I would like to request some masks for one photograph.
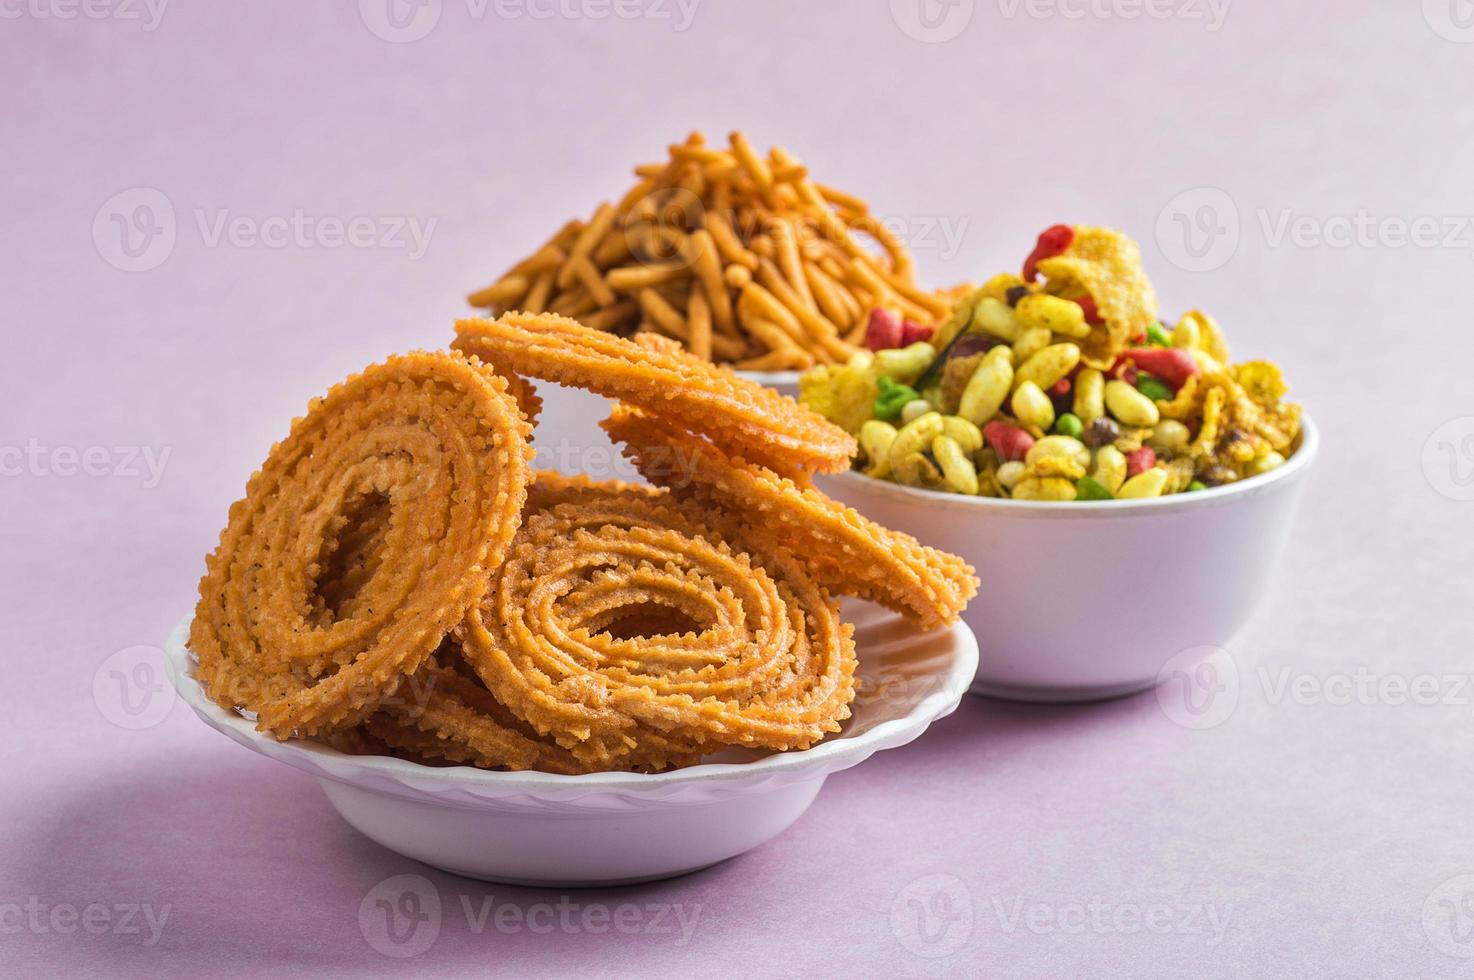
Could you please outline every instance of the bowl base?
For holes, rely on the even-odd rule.
[[[672,878],[708,867],[765,843],[792,825],[810,806],[826,779],[820,775],[718,801],[681,800],[624,799],[617,793],[590,793],[583,800],[495,806],[479,810],[392,795],[327,778],[319,779],[326,796],[346,822],[370,839],[399,854],[459,876],[498,883],[552,887],[602,887]]]
[[[1159,679],[1154,677],[1144,681],[1135,681],[1123,684],[1080,687],[1044,687],[999,685],[976,680],[970,686],[969,693],[984,697],[1014,702],[1056,704],[1081,703],[1116,699],[1144,692],[1158,686]]]
[[[439,870],[462,877],[502,885],[538,888],[602,888],[630,886],[665,880],[699,872],[718,865],[732,858],[725,858],[720,860],[698,865],[685,869],[640,876],[611,879],[516,878],[498,876],[466,870],[450,866],[433,865]]]

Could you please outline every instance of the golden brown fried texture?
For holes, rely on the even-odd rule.
[[[1109,228],[1075,227],[1073,241],[1063,254],[1040,260],[1037,267],[1047,280],[1047,290],[1074,300],[1086,295],[1095,301],[1101,321],[1081,343],[1085,363],[1103,370],[1110,367],[1116,355],[1126,348],[1131,338],[1144,334],[1157,318],[1157,303],[1154,291],[1142,268],[1138,246],[1127,237]]]
[[[508,557],[483,601],[471,610],[461,630],[462,654],[497,701],[590,769],[659,768],[731,745],[779,750],[806,747],[840,728],[854,694],[855,660],[851,627],[840,621],[837,605],[797,563],[778,554],[743,551],[736,524],[660,493],[624,485],[553,481],[532,495],[549,507],[528,512]]]
[[[724,448],[800,481],[813,472],[834,472],[847,468],[856,448],[853,437],[799,403],[709,363],[675,351],[634,343],[560,316],[509,313],[496,320],[473,319],[458,322],[455,347],[508,371],[587,389],[659,414],[676,416]]]
[[[911,257],[902,239],[858,197],[814,182],[804,165],[779,147],[762,156],[742,133],[731,133],[728,146],[712,145],[695,132],[683,143],[670,146],[668,160],[636,169],[638,181],[618,202],[601,204],[587,221],[569,221],[547,242],[469,300],[497,315],[513,309],[575,316],[590,327],[619,334],[668,337],[698,357],[753,370],[774,371],[845,362],[858,348],[872,307],[887,307],[924,324],[944,316],[951,300],[917,286]]]
[[[801,556],[808,570],[824,587],[836,593],[869,599],[909,616],[925,628],[934,628],[954,622],[979,585],[972,568],[958,557],[920,544],[908,534],[886,529],[811,487],[803,487],[765,468],[733,456],[667,417],[658,418],[621,404],[603,426],[613,439],[625,444],[625,453],[648,480],[740,518],[769,551]]]
[[[217,704],[256,712],[259,728],[283,739],[351,726],[364,719],[422,665],[482,594],[516,532],[530,476],[530,430],[504,380],[473,358],[453,353],[412,353],[372,366],[313,401],[247,485],[245,498],[233,505],[217,549],[208,558],[189,643],[199,659],[198,675]]]

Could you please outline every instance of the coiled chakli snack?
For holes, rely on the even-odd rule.
[[[906,615],[927,629],[953,623],[979,586],[972,568],[959,557],[922,545],[908,534],[884,528],[812,487],[802,487],[764,467],[746,462],[671,419],[652,416],[626,405],[617,405],[612,416],[602,424],[612,438],[624,444],[626,453],[646,479],[715,508],[743,514],[752,532],[771,552],[802,554],[813,577],[837,594],[867,598]]]
[[[604,770],[652,771],[687,765],[728,746],[773,751],[806,748],[840,729],[856,693],[853,629],[841,620],[838,595],[877,597],[929,624],[951,621],[975,583],[965,564],[846,515],[808,483],[809,474],[849,455],[850,436],[792,402],[656,340],[631,343],[557,317],[508,317],[462,325],[458,352],[396,356],[340,384],[312,404],[249,482],[208,562],[190,638],[201,680],[219,705],[255,713],[259,728],[280,738],[311,737],[342,752],[396,755],[423,763],[571,774]],[[686,474],[702,492],[609,482],[530,470],[529,436],[540,401],[522,374],[580,385],[643,407],[621,406],[608,425],[647,469],[654,448],[710,451],[690,454]],[[900,577],[894,589],[876,583],[881,572]],[[789,477],[735,454],[771,461]],[[845,570],[855,556],[875,566]]]
[[[254,711],[260,728],[282,738],[350,725],[364,718],[426,660],[482,594],[514,535],[529,479],[530,430],[504,380],[474,359],[458,354],[415,353],[391,358],[336,386],[312,404],[249,482],[245,498],[233,505],[217,549],[208,558],[190,638],[205,688],[221,706]]]
[[[455,347],[508,371],[590,390],[655,412],[674,414],[695,430],[703,432],[779,472],[801,478],[812,472],[834,472],[847,468],[857,448],[851,435],[794,401],[718,367],[667,347],[638,344],[551,314],[530,315],[513,312],[494,320],[476,319],[458,321]]]
[[[854,694],[855,660],[851,628],[840,620],[838,606],[797,563],[783,556],[743,550],[734,525],[719,516],[678,504],[663,493],[611,484],[566,484],[549,492],[550,505],[526,514],[522,528],[486,599],[471,610],[462,627],[462,654],[497,700],[590,768],[655,767],[729,745],[779,750],[806,747],[839,728]]]

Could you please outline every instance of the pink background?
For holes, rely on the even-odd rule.
[[[429,35],[402,44],[377,37],[383,2],[171,3],[153,28],[105,2],[73,20],[66,0],[0,5],[1,295],[7,355],[0,363],[0,602],[6,682],[0,694],[0,970],[21,975],[737,974],[1076,976],[1468,976],[1474,952],[1471,689],[1474,487],[1472,114],[1474,55],[1457,0],[1320,4],[1235,0],[1218,25],[1204,0],[959,0],[926,30],[913,0],[807,3],[699,0],[687,24],[674,4],[635,4],[650,17],[594,19],[600,0],[570,0],[549,20],[516,6],[431,2]],[[1325,447],[1274,595],[1230,649],[1241,677],[1239,701],[1216,728],[1189,730],[1152,695],[1069,709],[969,700],[919,742],[832,778],[811,812],[773,844],[709,871],[660,885],[566,896],[580,904],[658,904],[697,916],[691,936],[471,931],[459,899],[530,908],[559,894],[478,884],[424,869],[361,838],[338,819],[310,778],[232,747],[167,699],[127,716],[112,671],[184,615],[226,509],[288,419],[334,380],[393,351],[444,344],[462,299],[572,216],[625,189],[629,170],[696,126],[717,139],[734,126],[795,151],[826,182],[861,193],[906,230],[925,276],[939,284],[1015,267],[1039,229],[1058,220],[1115,225],[1138,237],[1167,311],[1203,306],[1225,323],[1237,355],[1275,357],[1324,429]],[[314,218],[435,221],[428,249],[209,242],[220,215],[258,222],[300,210]],[[363,939],[357,909],[374,884],[396,874],[425,874],[448,909],[437,942],[411,959],[385,958]],[[133,188],[154,188],[174,211],[175,243],[142,250],[146,271],[126,272],[113,215],[135,216]],[[1343,705],[1313,702],[1359,670],[1394,683],[1433,677],[1441,704],[1402,704],[1385,690]],[[160,936],[65,928],[69,910],[133,905],[167,916]],[[1151,567],[1121,597],[1121,617],[1153,616]],[[132,474],[131,452],[170,452],[160,480]],[[1074,588],[1120,587],[1060,568],[1061,615]],[[1177,214],[1225,232],[1184,244]],[[1406,224],[1432,217],[1435,239],[1406,242]],[[1346,243],[1340,218],[1361,216],[1367,233]],[[592,446],[587,427],[542,434]],[[1129,927],[1161,907],[1165,932]],[[1277,233],[1285,216],[1304,220],[1295,238]],[[69,471],[92,447],[90,476]],[[1279,693],[1284,676],[1311,694]],[[920,892],[931,919],[905,903]]]

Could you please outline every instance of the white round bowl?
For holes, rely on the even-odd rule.
[[[169,673],[181,696],[204,722],[247,748],[318,777],[329,800],[348,823],[386,848],[452,873],[505,883],[569,886],[598,886],[653,880],[697,870],[754,848],[785,830],[810,806],[828,774],[852,767],[878,751],[905,745],[958,706],[977,665],[977,643],[966,625],[923,633],[889,612],[867,603],[848,603],[845,618],[855,624],[861,689],[842,732],[805,751],[766,754],[732,749],[696,766],[659,774],[609,773],[569,776],[532,772],[496,772],[467,767],[430,767],[390,757],[347,755],[310,741],[278,741],[255,730],[252,721],[211,702],[193,675],[193,657],[187,649],[188,619],[174,630],[166,644]]]
[[[1249,618],[1265,594],[1289,536],[1307,473],[1318,451],[1317,427],[1306,417],[1299,444],[1286,463],[1269,473],[1221,487],[1151,499],[1061,503],[973,497],[911,488],[851,472],[817,478],[823,490],[883,525],[910,533],[924,543],[959,554],[976,568],[982,587],[963,614],[978,638],[980,659],[973,692],[1021,701],[1064,702],[1103,699],[1145,690],[1224,647]]]
[[[534,445],[538,453],[536,466],[571,473],[582,473],[598,479],[619,479],[638,482],[642,479],[631,463],[626,460],[596,423],[610,415],[613,403],[599,395],[585,390],[538,381],[536,387],[544,402],[534,436]],[[800,371],[778,372],[736,372],[741,376],[797,399]]]

